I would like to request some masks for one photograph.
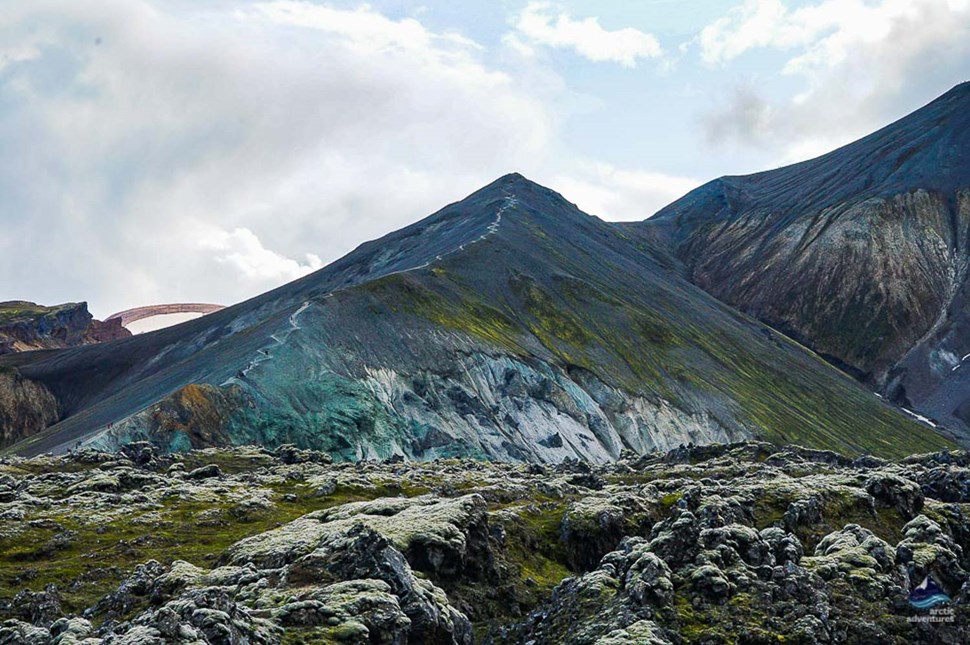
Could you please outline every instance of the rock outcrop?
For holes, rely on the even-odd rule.
[[[970,466],[967,453],[935,453],[893,462],[757,443],[691,448],[639,456],[629,453],[608,466],[568,462],[556,467],[468,461],[330,463],[323,454],[285,446],[274,452],[253,448],[162,454],[149,443],[137,443],[116,454],[85,450],[69,456],[0,460],[0,644],[254,643],[625,645],[670,645],[724,643],[963,643],[970,638],[970,506],[959,500]],[[931,610],[909,602],[923,580],[933,580],[944,603]]]
[[[131,336],[130,332],[123,327],[120,320],[102,322],[94,319],[88,310],[86,303],[71,303],[50,307],[24,301],[0,302],[0,354],[34,350],[73,347],[85,344],[99,343]]]
[[[58,402],[51,392],[43,385],[23,377],[16,368],[2,368],[0,372],[0,448],[11,445],[44,429],[59,419],[60,415]]]

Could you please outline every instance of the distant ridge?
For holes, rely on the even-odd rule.
[[[101,321],[95,320],[88,310],[87,303],[69,303],[53,306],[47,306],[25,301],[0,301],[0,354],[46,349],[55,349],[102,342],[127,337],[131,335],[119,322]]]

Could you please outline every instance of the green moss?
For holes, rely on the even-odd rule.
[[[370,292],[394,312],[402,312],[419,316],[448,329],[464,332],[517,353],[521,351],[519,328],[507,314],[492,306],[486,304],[472,293],[466,285],[462,285],[450,272],[440,269],[434,276],[449,283],[433,291],[423,285],[418,277],[400,274],[391,275],[364,285],[363,289]]]
[[[787,505],[784,507],[772,506],[768,504],[762,504],[756,501],[754,516],[755,514],[755,524],[756,528],[761,529],[777,525],[779,525],[783,520]]]
[[[837,489],[820,496],[821,520],[816,524],[802,523],[795,527],[794,532],[802,542],[807,554],[811,553],[822,538],[830,533],[841,529],[848,524],[858,524],[867,528],[880,538],[892,544],[899,542],[902,538],[902,529],[907,520],[893,508],[879,508],[873,513],[866,498],[841,492]],[[753,510],[756,528],[761,529],[782,523],[786,511],[791,503],[800,498],[792,492],[780,492],[768,489],[756,499]]]
[[[585,325],[551,294],[530,277],[519,274],[510,279],[510,286],[514,292],[522,301],[524,311],[528,314],[527,325],[531,332],[548,348],[563,353],[563,344],[577,350],[589,345],[595,338],[588,330]]]
[[[224,473],[233,474],[244,472],[250,472],[262,467],[271,465],[275,461],[271,455],[255,452],[251,454],[240,454],[239,452],[218,450],[219,451],[191,451],[180,457],[187,470],[191,470],[211,464],[217,465]]]
[[[832,450],[851,455],[866,453],[895,458],[915,453],[939,450],[951,446],[948,439],[908,419],[876,398],[813,354],[804,353],[783,364],[762,356],[763,349],[730,335],[712,337],[708,331],[695,327],[684,328],[690,344],[701,348],[721,365],[722,369],[711,369],[698,376],[709,382],[713,390],[729,393],[747,420],[762,438],[779,445],[794,443]],[[776,334],[778,342],[796,347],[795,343]]]
[[[660,498],[660,503],[664,508],[668,509],[679,502],[683,497],[683,493],[678,491],[664,495]]]
[[[569,504],[560,500],[507,507],[500,513],[492,513],[489,524],[504,529],[504,539],[502,545],[494,550],[497,561],[497,570],[504,573],[499,580],[465,582],[454,586],[447,581],[439,581],[454,602],[467,607],[478,639],[500,626],[520,621],[531,611],[550,598],[553,588],[573,573],[568,567],[564,546],[559,536],[560,524]]]
[[[426,493],[428,488],[392,482],[371,487],[340,487],[328,496],[318,496],[313,488],[299,482],[285,481],[271,487],[273,505],[270,509],[243,514],[233,511],[233,504],[204,502],[176,497],[166,498],[160,507],[141,510],[99,525],[81,521],[74,515],[51,515],[41,512],[36,516],[54,521],[59,527],[32,527],[24,523],[25,531],[0,538],[0,598],[11,597],[22,588],[39,591],[52,582],[60,588],[66,611],[80,613],[106,594],[113,591],[135,565],[153,559],[166,564],[178,559],[200,566],[211,566],[219,555],[238,540],[267,531],[310,512],[355,501],[365,501],[388,496],[411,496]],[[74,531],[73,537],[61,548],[52,547],[53,538],[62,531]],[[160,516],[146,524],[137,521],[149,512]],[[204,511],[210,519],[203,523],[200,516]],[[103,566],[107,561],[113,565],[107,569]]]
[[[790,639],[781,631],[785,627],[769,625],[768,613],[763,606],[771,600],[747,593],[739,593],[731,597],[724,605],[712,605],[706,604],[700,609],[694,607],[686,596],[678,594],[675,598],[674,607],[677,623],[677,631],[686,643],[785,643]]]
[[[8,464],[0,466],[0,472],[9,472],[13,474],[23,475],[26,474],[37,475],[55,473],[70,473],[87,471],[96,469],[101,465],[97,463],[84,463],[73,460],[56,460],[46,461],[39,462],[35,461],[24,462],[20,462],[16,464]]]
[[[296,628],[291,627],[284,631],[281,642],[282,645],[337,645],[347,642],[341,639],[342,635],[338,628],[330,627]]]
[[[858,501],[847,504],[827,504],[823,514],[824,521],[811,535],[807,535],[803,540],[807,548],[812,550],[821,538],[830,533],[839,530],[848,524],[858,524],[870,530],[878,537],[891,544],[897,544],[903,537],[902,530],[907,521],[897,510],[889,508],[877,508],[873,514],[864,501]]]
[[[531,505],[520,510],[518,514],[518,532],[513,527],[510,553],[513,561],[521,565],[525,571],[537,572],[541,570],[554,571],[554,576],[539,575],[546,582],[553,586],[569,573],[566,564],[565,550],[560,537],[562,520],[569,507],[567,503],[548,502],[540,505]]]
[[[57,311],[60,307],[47,307],[33,303],[24,301],[8,301],[6,302],[0,302],[0,323],[9,323],[15,320],[42,316]]]

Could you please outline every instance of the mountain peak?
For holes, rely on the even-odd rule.
[[[531,181],[518,172],[510,172],[500,177],[497,181],[501,183],[514,183],[524,181]]]
[[[701,198],[720,203],[729,195],[740,195],[757,202],[769,213],[799,213],[809,205],[817,211],[836,204],[849,203],[875,197],[887,198],[920,189],[940,193],[953,193],[970,185],[970,82],[964,82],[913,112],[869,135],[818,157],[783,167],[743,176],[726,176],[708,183],[658,212],[653,218],[657,223],[678,216]]]
[[[505,193],[509,193],[518,190],[539,188],[544,190],[548,190],[539,184],[527,178],[523,175],[517,172],[513,172],[503,175],[480,189],[473,194],[499,191]]]
[[[459,203],[471,205],[484,199],[492,199],[502,197],[507,198],[514,197],[518,203],[530,204],[538,210],[542,210],[542,206],[554,206],[556,211],[565,208],[576,211],[576,206],[556,191],[534,181],[517,172],[511,172],[500,177],[470,195]]]
[[[949,97],[959,97],[966,100],[970,100],[970,80],[966,80],[956,85],[949,90],[940,97],[941,99]]]
[[[958,129],[963,128],[966,124],[966,116],[970,111],[970,81],[965,81],[956,85],[924,106],[883,129],[888,130],[913,121],[925,124],[929,127],[940,127]]]

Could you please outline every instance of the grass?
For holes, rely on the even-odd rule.
[[[47,307],[24,301],[9,301],[5,302],[0,302],[0,323],[8,323],[20,319],[45,315],[57,311],[58,307]]]

